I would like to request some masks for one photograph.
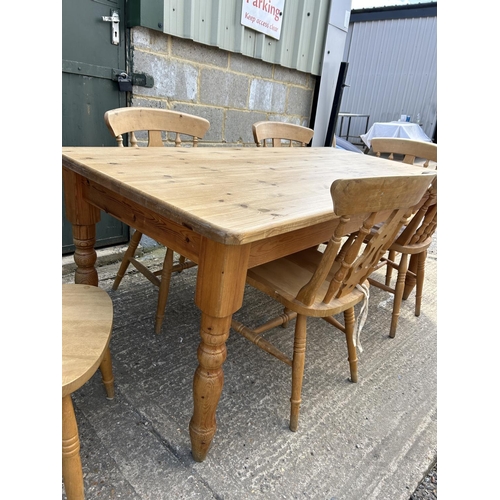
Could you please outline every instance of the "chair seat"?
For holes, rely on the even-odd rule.
[[[322,317],[333,316],[342,312],[347,308],[352,307],[363,300],[365,296],[363,292],[355,288],[351,292],[340,298],[336,298],[327,303],[321,302],[326,293],[332,277],[338,269],[337,265],[333,266],[327,278],[322,284],[316,296],[314,303],[308,306],[295,299],[304,284],[308,283],[319,264],[323,255],[315,246],[302,251],[256,267],[248,270],[247,282],[251,285],[274,298],[292,311],[312,317]],[[363,284],[369,286],[368,280]]]
[[[110,340],[113,321],[113,307],[111,299],[105,291],[95,286],[76,284],[64,284],[62,288],[62,393],[63,397],[77,390],[91,378],[98,369]]]
[[[431,236],[423,241],[416,244],[408,245],[403,245],[395,243],[391,244],[390,250],[401,253],[405,253],[409,255],[418,254],[428,249],[430,245],[431,245],[433,241],[433,237]]]

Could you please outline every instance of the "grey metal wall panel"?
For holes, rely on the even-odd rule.
[[[282,29],[280,40],[276,40],[263,34],[241,25],[241,0],[164,0],[164,13],[163,32],[175,36],[190,39],[200,43],[215,46],[228,51],[238,53],[272,63],[316,75],[320,75],[328,18],[330,0],[285,0]]]
[[[421,17],[423,18],[388,20],[351,23],[343,57],[349,64],[346,80],[346,84],[350,86],[344,89],[341,108],[341,112],[360,113],[370,114],[370,123],[397,120],[401,114],[410,115],[415,122],[418,113],[423,130],[429,137],[433,135],[437,120],[437,17]],[[351,134],[358,135],[364,132],[364,119],[352,120]]]

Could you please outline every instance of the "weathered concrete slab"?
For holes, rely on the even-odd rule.
[[[106,401],[98,372],[74,397],[81,438],[81,450],[87,499],[203,499],[294,498],[336,500],[408,500],[437,454],[437,377],[436,278],[437,258],[434,249],[427,260],[425,292],[420,318],[413,316],[413,298],[403,303],[396,339],[388,337],[392,301],[386,293],[372,287],[368,319],[362,334],[363,352],[359,354],[359,383],[353,384],[348,379],[347,351],[343,334],[320,319],[308,321],[308,341],[302,405],[298,432],[292,433],[288,428],[291,369],[233,332],[227,342],[228,356],[224,366],[225,385],[217,413],[218,429],[206,461],[198,464],[191,458],[188,426],[192,411],[192,377],[197,364],[199,312],[193,302],[197,268],[173,277],[163,332],[159,337],[153,333],[157,291],[142,275],[127,275],[117,291],[110,290],[118,265],[109,263],[99,269],[100,286],[110,293],[116,312],[111,346],[117,394],[114,401]],[[243,308],[235,316],[249,324],[255,324],[281,310],[277,303],[248,287]],[[292,349],[293,324],[287,329],[278,328],[268,335],[287,349]],[[150,262],[161,262],[156,252],[143,256]],[[72,274],[63,275],[63,282],[73,281]]]

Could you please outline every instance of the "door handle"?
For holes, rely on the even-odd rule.
[[[111,10],[111,16],[102,16],[102,20],[106,22],[111,22],[111,43],[114,45],[119,45],[119,23],[120,21],[118,11],[114,10]]]

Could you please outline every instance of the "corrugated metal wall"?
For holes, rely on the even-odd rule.
[[[423,130],[429,137],[433,136],[437,118],[437,17],[423,17],[419,18],[374,21],[350,23],[344,58],[349,64],[345,83],[350,86],[344,89],[340,112],[365,113],[370,115],[369,126],[375,122],[384,122],[398,120],[401,114],[410,115],[414,122],[419,112]],[[357,135],[364,132],[365,118],[352,119],[350,134]]]
[[[281,36],[279,41],[241,25],[242,0],[164,0],[164,15],[163,32],[172,35],[193,40],[200,43],[215,46],[228,51],[239,53],[268,62],[316,75],[320,74],[329,10],[330,0],[285,0]]]

